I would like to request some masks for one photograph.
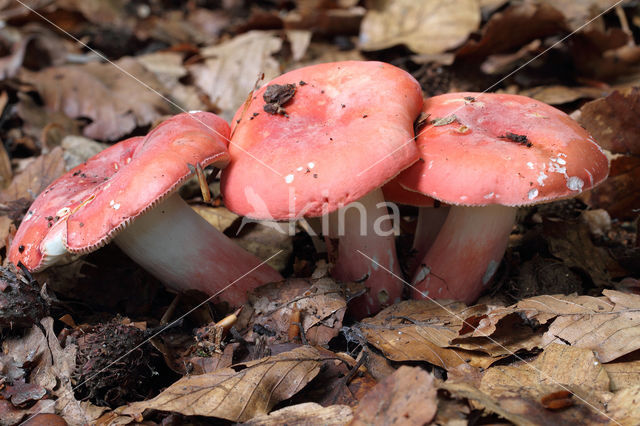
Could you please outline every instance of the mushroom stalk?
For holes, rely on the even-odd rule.
[[[233,284],[217,296],[215,300],[228,302],[232,307],[246,302],[246,293],[265,283],[282,280],[279,273],[256,257],[242,249],[195,212],[179,195],[173,194],[149,211],[140,216],[116,236],[114,241],[129,257],[169,287],[177,291],[196,289],[212,296],[229,285]]]
[[[470,303],[475,301],[496,272],[507,246],[508,238],[514,224],[517,208],[497,205],[480,207],[451,206],[450,211],[441,230],[419,265],[412,281],[414,288],[412,293],[415,298],[428,297],[436,299],[453,299]]]
[[[350,304],[352,313],[355,317],[360,318],[376,313],[383,307],[393,304],[401,298],[403,285],[395,247],[395,238],[392,218],[388,212],[381,189],[376,189],[353,203],[330,214],[330,222],[337,225],[338,229],[332,229],[332,234],[337,231],[339,236],[338,257],[331,273],[334,278],[343,281],[364,281],[367,291],[364,295],[353,300]]]
[[[417,260],[422,260],[436,239],[447,217],[449,210],[449,206],[441,206],[439,207],[420,207],[414,236],[413,249],[416,254]]]

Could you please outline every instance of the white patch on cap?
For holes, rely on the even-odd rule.
[[[129,164],[131,161],[131,157],[128,157],[126,160],[126,164]]]
[[[462,195],[464,196],[460,196],[460,200],[463,201],[467,200],[468,198],[469,197]]]
[[[113,166],[116,171],[120,168],[119,167],[118,163],[113,163]]]
[[[562,158],[557,158],[557,163],[561,165],[566,165],[566,160],[565,160]]]
[[[495,193],[493,192],[491,192],[483,196],[483,198],[488,199],[492,198],[493,196],[494,198]]]
[[[23,222],[30,220],[33,217],[34,213],[33,211],[28,211],[24,218],[23,217]]]
[[[285,176],[285,178],[284,178],[286,183],[289,184],[293,182],[294,178],[293,174],[288,174],[290,175]]]
[[[187,112],[190,114],[193,114],[203,112],[200,110],[192,110]]]
[[[433,161],[434,162],[432,159],[430,162],[429,160],[428,169],[431,169],[433,165]]]
[[[296,170],[300,172],[301,171],[303,170],[303,167],[301,166],[296,169]]]
[[[69,214],[70,210],[70,208],[68,207],[63,207],[63,208],[59,210],[56,214],[56,216],[61,217],[63,217]]]
[[[315,166],[314,162],[309,162],[308,164],[308,168],[311,169],[313,169]]]
[[[547,176],[544,172],[545,171],[541,171],[537,179],[538,184],[542,186],[544,186],[544,180],[548,178],[548,174]]]
[[[527,162],[526,164],[529,169],[534,169],[534,164],[531,162]]]
[[[580,178],[576,176],[573,176],[568,179],[567,180],[566,184],[569,189],[573,191],[582,191],[582,189],[584,185],[584,181]]]
[[[499,262],[494,261],[496,260],[491,260],[482,278],[482,282],[485,286],[490,280],[493,276],[497,270],[499,266]]]
[[[118,210],[120,208],[120,204],[115,202],[114,200],[111,200],[109,204],[114,210]]]
[[[528,199],[531,200],[537,197],[539,193],[538,189],[534,188],[528,192]]]

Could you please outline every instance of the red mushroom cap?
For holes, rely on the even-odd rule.
[[[222,176],[222,190],[227,207],[236,213],[254,218],[284,220],[303,216],[321,216],[360,198],[391,179],[418,159],[419,153],[413,141],[413,123],[422,105],[421,89],[416,80],[403,70],[386,63],[349,61],[314,65],[286,73],[254,93],[248,106],[240,108],[233,122],[235,127],[229,149],[232,161]],[[289,84],[295,85],[295,95],[282,106],[281,114],[265,112],[265,91],[270,88]]]
[[[16,265],[19,260],[32,272],[50,266],[42,246],[48,235],[60,232],[68,252],[81,254],[93,251],[106,244],[131,221],[152,207],[174,191],[192,175],[192,169],[188,166],[199,164],[204,167],[213,163],[223,168],[229,161],[227,146],[229,127],[225,121],[211,113],[200,112],[189,114],[181,114],[162,123],[145,137],[134,137],[113,145],[60,177],[39,195],[26,214],[12,243],[8,259]]]
[[[527,97],[505,94],[452,93],[425,99],[423,110],[432,122],[416,138],[423,159],[400,174],[396,180],[405,188],[425,194],[450,204],[475,206],[493,204],[512,206],[530,205],[556,199],[572,197],[602,182],[608,174],[608,160],[598,145],[588,133],[566,114],[546,104]]]

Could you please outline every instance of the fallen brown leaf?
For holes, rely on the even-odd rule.
[[[634,385],[636,386],[626,388],[619,392],[612,398],[607,407],[608,413],[616,420],[617,424],[620,424],[624,426],[635,426],[640,424],[640,404],[638,403],[640,400],[640,385]]]
[[[398,370],[376,385],[361,401],[355,412],[351,425],[355,426],[377,424],[388,424],[421,425],[431,422],[437,412],[437,405],[436,390],[433,377],[429,373],[418,367],[401,366]]]
[[[637,196],[640,189],[640,156],[636,155],[615,157],[611,162],[610,171],[610,176],[599,186],[589,191],[582,194],[581,199],[587,204],[593,208],[604,208],[612,217],[624,220],[634,220],[637,216],[640,209],[640,197]]]
[[[309,402],[286,407],[266,415],[258,416],[244,423],[245,426],[259,426],[280,425],[284,424],[291,425],[307,425],[320,424],[330,426],[334,426],[349,424],[353,416],[351,407],[344,405],[333,405],[325,407],[318,404]]]
[[[541,0],[546,4],[548,4],[556,8],[562,12],[569,22],[571,30],[576,30],[603,11],[612,6],[618,1],[614,0]]]
[[[627,294],[611,290],[603,290],[604,296],[597,300],[605,305],[600,305],[596,311],[572,302],[576,308],[583,308],[582,313],[557,317],[544,335],[543,342],[544,346],[556,342],[562,342],[573,346],[592,350],[600,362],[609,362],[640,348],[640,295]]]
[[[561,12],[550,5],[544,3],[524,2],[511,5],[503,11],[493,14],[487,23],[483,26],[481,40],[470,40],[457,51],[455,55],[461,58],[470,58],[483,59],[489,55],[499,53],[504,53],[537,39],[556,34],[566,29],[564,18]]]
[[[170,112],[170,106],[158,93],[164,93],[166,89],[159,83],[153,74],[149,72],[134,58],[125,57],[115,62],[119,69],[110,64],[94,63],[78,66],[50,67],[38,72],[32,72],[24,69],[18,74],[21,80],[34,86],[50,111],[61,111],[71,118],[88,117],[92,122],[83,129],[84,135],[93,139],[108,140],[115,140],[129,133],[137,127],[150,124],[161,116]],[[151,91],[140,82],[142,81],[156,92]],[[127,75],[122,70],[134,76]]]
[[[477,29],[480,22],[480,10],[478,2],[474,0],[461,0],[454,2],[443,0],[387,0],[375,2],[377,7],[368,10],[362,22],[360,30],[360,48],[364,50],[379,50],[397,45],[404,44],[416,53],[427,54],[441,53],[457,46],[466,40],[469,34]]]
[[[268,413],[272,407],[281,401],[289,398],[301,389],[319,373],[322,362],[329,358],[321,356],[314,347],[305,346],[281,354],[234,366],[196,376],[187,376],[182,378],[151,400],[138,402],[119,408],[116,413],[138,417],[147,409],[176,412],[185,415],[195,415],[221,418],[237,422],[246,421],[256,416]]]
[[[273,333],[273,337],[268,337],[268,341],[272,343],[279,343],[289,341],[288,333],[291,323],[292,312],[297,309],[300,313],[302,330],[307,341],[313,345],[325,345],[334,337],[339,334],[346,308],[346,301],[341,288],[335,281],[327,277],[316,279],[309,279],[295,278],[276,283],[271,283],[258,288],[249,297],[249,302],[253,309],[247,340],[252,341],[256,338],[255,326],[263,327]]]
[[[280,74],[280,67],[273,55],[281,49],[283,40],[273,32],[263,31],[250,31],[218,45],[206,47],[201,50],[200,54],[206,61],[188,67],[197,87],[207,94],[211,102],[220,110],[223,117],[230,120],[235,112],[244,102],[249,94],[254,88],[259,77],[264,73],[264,78],[261,83],[268,82]]]
[[[77,425],[90,423],[104,412],[104,408],[97,407],[87,402],[80,402],[75,399],[72,387],[71,376],[75,367],[76,345],[68,345],[62,349],[53,330],[53,318],[46,318],[41,321],[44,331],[35,325],[25,337],[6,340],[3,345],[3,362],[10,359],[19,365],[28,366],[30,373],[25,379],[27,383],[34,384],[47,390],[55,398],[55,412],[63,416],[70,425]],[[25,410],[25,414],[30,411]]]
[[[449,391],[455,396],[469,399],[475,407],[497,414],[518,425],[575,424],[603,424],[609,419],[604,409],[605,403],[611,395],[608,391],[609,379],[601,364],[596,360],[592,351],[560,345],[554,345],[527,364],[522,363],[512,366],[494,366],[488,369],[484,375],[479,389],[464,379],[453,379],[445,382],[439,386]],[[563,410],[552,410],[544,407],[542,399],[549,400],[554,392],[559,390],[568,395]]]
[[[545,103],[553,105],[558,105],[573,102],[580,99],[593,99],[606,95],[607,91],[604,89],[592,87],[571,87],[559,85],[552,85],[548,86],[542,86],[526,89],[519,92],[520,95],[531,97]]]
[[[628,362],[607,363],[603,365],[610,379],[610,385],[611,391],[615,392],[623,389],[637,385],[640,381],[640,361],[632,361]]]
[[[579,121],[594,137],[597,142],[604,148],[615,153],[640,155],[640,110],[640,87],[633,87],[622,91],[615,90],[607,96],[587,103],[582,107]]]
[[[38,194],[42,191],[65,171],[65,167],[63,157],[63,150],[57,147],[49,153],[42,155],[32,160],[22,172],[15,175],[9,186],[0,192],[0,202],[7,203],[14,202],[22,198],[28,201],[27,205],[36,198]]]
[[[448,370],[464,363],[486,368],[498,359],[476,351],[455,348],[450,342],[456,338],[463,324],[462,318],[476,312],[478,316],[486,311],[487,307],[481,306],[470,308],[459,302],[447,302],[440,304],[425,300],[415,301],[404,301],[387,308],[374,317],[365,319],[357,327],[367,341],[379,350],[388,358],[394,361],[426,361]],[[473,349],[482,350],[482,345],[476,345]]]

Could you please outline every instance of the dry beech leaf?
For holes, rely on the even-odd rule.
[[[356,426],[376,424],[398,424],[419,426],[431,422],[437,412],[437,405],[436,390],[433,376],[418,367],[401,366],[399,369],[379,383],[362,398],[354,415],[352,426]]]
[[[271,283],[258,288],[249,297],[249,301],[253,309],[253,314],[250,320],[249,333],[245,338],[251,342],[255,337],[253,329],[256,325],[266,328],[274,333],[273,337],[268,337],[268,341],[272,343],[286,342],[290,340],[288,336],[293,310],[299,311],[304,334],[309,343],[315,345],[325,345],[340,332],[342,322],[346,309],[346,301],[341,288],[333,279],[326,277],[317,279],[309,279],[295,278],[276,283]]]
[[[60,414],[71,425],[89,424],[107,409],[94,406],[88,402],[80,402],[75,399],[70,378],[76,364],[76,345],[68,345],[62,349],[53,330],[53,319],[49,317],[40,321],[45,333],[35,324],[24,338],[17,338],[6,340],[3,345],[3,354],[0,360],[0,364],[4,364],[10,359],[19,365],[28,365],[30,373],[25,379],[27,383],[35,384],[47,390],[55,398],[55,412]],[[25,410],[26,415],[31,410]]]
[[[360,30],[360,48],[364,50],[379,50],[397,45],[404,44],[416,53],[425,54],[432,54],[441,53],[457,46],[466,40],[469,34],[477,29],[481,18],[478,0],[461,0],[453,2],[445,0],[382,0],[379,9],[369,9],[362,22]]]
[[[329,358],[320,354],[314,347],[304,346],[288,352],[250,362],[195,376],[187,376],[180,379],[153,399],[134,403],[115,411],[120,414],[130,415],[137,418],[146,410],[150,409],[174,412],[189,416],[194,415],[221,418],[237,422],[246,421],[256,416],[268,413],[274,405],[294,395],[318,374],[322,362]]]
[[[487,56],[498,53],[504,53],[520,47],[536,39],[559,33],[566,28],[563,14],[558,10],[546,4],[537,4],[533,2],[525,2],[509,6],[505,10],[493,15],[483,27],[480,40],[470,40],[456,52],[456,56],[463,58],[476,58],[484,60]]]
[[[595,358],[592,352],[562,345],[555,345],[549,348],[528,365],[520,364],[516,366],[495,366],[488,369],[483,378],[479,389],[464,379],[450,379],[439,386],[457,397],[467,398],[477,407],[497,414],[517,425],[576,424],[605,424],[609,419],[604,410],[604,404],[611,395],[608,391],[609,380],[602,366]],[[571,405],[561,410],[551,410],[544,407],[541,399],[557,391],[566,391],[565,387],[574,394],[567,399]]]
[[[458,330],[463,326],[462,315],[469,315],[476,311],[478,316],[486,312],[486,307],[481,305],[470,308],[459,302],[445,302],[441,304],[425,300],[415,301],[404,301],[386,308],[374,317],[365,319],[357,327],[368,342],[379,350],[388,358],[394,361],[425,361],[448,370],[464,363],[486,368],[498,359],[476,351],[459,349],[452,346],[450,342],[458,336]],[[482,350],[482,346],[478,345],[474,349]]]
[[[125,73],[111,64],[94,63],[78,66],[70,66],[50,67],[38,72],[31,72],[24,69],[18,74],[21,80],[34,86],[44,101],[47,108],[52,111],[61,111],[71,118],[87,117],[93,121],[84,128],[83,134],[91,139],[115,140],[129,133],[139,126],[148,125],[170,111],[170,104],[157,94],[166,90],[149,71],[133,58],[125,57],[115,62],[118,67],[133,75],[135,79]],[[152,92],[140,82],[142,81],[158,93]]]
[[[552,85],[548,86],[542,86],[526,89],[519,92],[520,95],[531,97],[542,102],[552,105],[558,105],[573,102],[582,99],[594,99],[606,95],[606,91],[602,89],[593,87],[571,87],[559,85]],[[599,142],[601,141],[596,138]]]
[[[189,70],[193,77],[196,85],[209,97],[211,102],[218,108],[225,119],[230,120],[235,112],[245,101],[249,93],[253,90],[260,75],[264,74],[263,83],[271,80],[280,74],[280,68],[277,60],[272,56],[282,48],[282,39],[273,32],[263,31],[251,31],[235,37],[230,40],[217,45],[203,48],[200,53],[205,59],[204,63],[200,63],[190,66]]]
[[[316,403],[309,402],[295,405],[280,409],[269,414],[255,417],[247,422],[243,423],[244,426],[294,425],[310,425],[317,424],[319,425],[334,426],[349,424],[353,416],[352,410],[349,406],[343,405],[333,405],[324,407]]]
[[[180,79],[187,75],[188,71],[183,65],[183,53],[175,52],[156,52],[135,57],[147,70],[153,73],[158,80],[167,90],[173,100],[183,109],[189,111],[206,109],[206,105],[200,100],[198,90],[192,85],[181,84]]]
[[[571,30],[577,30],[586,24],[590,19],[594,18],[599,14],[617,3],[619,3],[618,0],[541,0],[546,4],[548,4],[561,11],[569,22]]]
[[[543,227],[543,234],[552,255],[560,259],[570,268],[579,268],[588,274],[597,287],[609,287],[612,278],[621,278],[626,275],[626,271],[621,270],[606,248],[596,246],[592,243],[590,232],[587,225],[583,223],[545,221]]]
[[[598,300],[606,305],[596,310],[586,308],[580,313],[557,317],[543,337],[543,342],[545,346],[554,342],[560,342],[577,347],[589,349],[593,351],[600,362],[609,362],[640,348],[640,295],[629,294],[611,290],[603,290],[604,297]]]
[[[640,386],[636,382],[635,386],[627,388],[615,394],[607,406],[608,414],[616,420],[616,424],[626,426],[637,426],[640,422]]]
[[[10,185],[5,189],[0,192],[0,201],[5,203],[15,201],[23,198],[30,202],[52,182],[65,172],[65,166],[63,158],[63,151],[60,147],[56,147],[50,153],[39,156],[29,163],[25,169],[14,177]]]
[[[626,388],[634,386],[640,383],[640,361],[632,361],[628,362],[623,362],[603,364],[604,367],[610,379],[610,390],[615,392]]]
[[[585,403],[579,400],[583,398],[598,409],[604,412],[604,406],[609,396],[610,380],[604,367],[597,359],[592,351],[587,349],[557,344],[551,344],[534,361],[511,366],[496,366],[486,370],[479,389],[497,399],[501,399],[515,396],[532,401],[536,401],[549,394],[559,391],[569,391],[579,396],[574,401],[577,406]]]
[[[611,217],[631,221],[636,219],[640,208],[640,197],[637,196],[640,191],[640,156],[636,155],[627,155],[615,158],[611,161],[610,170],[610,174],[606,181],[595,188],[582,194],[580,198],[587,204],[593,208],[602,208],[607,210]]]
[[[594,137],[597,142],[604,148],[616,153],[640,155],[640,106],[640,88],[633,87],[622,91],[616,90],[606,97],[592,101],[582,106],[579,121]]]

